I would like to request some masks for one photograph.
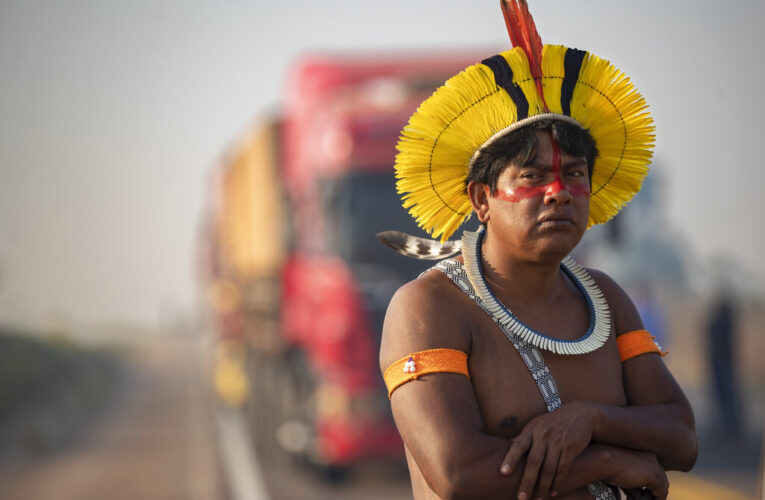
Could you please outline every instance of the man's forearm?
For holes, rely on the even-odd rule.
[[[439,485],[431,484],[432,488],[441,496],[446,498],[483,499],[516,497],[525,467],[525,458],[521,460],[511,473],[507,475],[500,474],[499,469],[503,454],[507,447],[507,440],[486,436],[490,449],[486,453],[471,457],[470,461],[451,468],[452,473],[438,481]],[[558,496],[584,488],[589,484],[612,476],[625,466],[624,460],[616,461],[612,452],[617,449],[606,445],[594,444],[589,446],[573,460],[565,479],[558,487]],[[528,491],[529,499],[533,492]],[[501,444],[494,449],[496,444]]]
[[[593,403],[596,410],[596,424],[593,431],[592,441],[631,449],[653,452],[666,470],[690,470],[695,462],[697,451],[697,444],[692,413],[680,403],[675,403],[621,407]]]

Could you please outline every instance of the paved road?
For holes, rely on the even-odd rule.
[[[0,473],[0,499],[71,500],[106,498],[113,500],[128,499],[172,499],[205,500],[222,498],[222,482],[219,477],[213,421],[210,414],[209,394],[204,390],[200,339],[167,335],[144,339],[132,345],[126,355],[126,375],[110,408],[80,433],[80,438],[62,448],[39,457],[23,465],[5,463]]]
[[[205,361],[210,352],[204,336],[158,335],[129,340],[124,355],[124,378],[114,389],[115,393],[109,407],[90,418],[62,444],[45,448],[22,462],[0,459],[0,500],[87,500],[92,499],[127,500],[358,500],[405,500],[411,498],[408,479],[400,474],[392,476],[385,470],[362,470],[341,484],[330,484],[286,461],[260,463],[252,448],[242,420],[236,412],[223,410],[215,405],[208,387],[209,375]]]
[[[318,475],[296,465],[284,462],[280,464],[262,464],[263,476],[268,489],[270,500],[412,500],[412,493],[408,475],[404,471],[382,466],[378,467],[371,466],[354,470],[343,482],[333,483],[321,479]]]

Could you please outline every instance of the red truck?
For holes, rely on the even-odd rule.
[[[219,394],[233,404],[244,403],[252,415],[253,428],[262,449],[269,450],[269,441],[329,468],[341,468],[367,460],[403,457],[402,444],[393,423],[378,366],[378,351],[385,310],[394,291],[428,266],[390,251],[375,239],[375,233],[393,228],[415,234],[420,232],[396,196],[393,166],[398,135],[417,105],[447,78],[478,59],[463,56],[422,56],[396,57],[304,57],[288,76],[284,109],[276,120],[267,120],[244,135],[229,152],[214,176],[215,194],[205,235],[207,281],[222,347],[219,352],[216,384]]]

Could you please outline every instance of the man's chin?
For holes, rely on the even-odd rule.
[[[576,227],[572,226],[566,230],[544,230],[539,233],[537,239],[537,254],[541,257],[562,258],[569,254],[577,245],[580,241],[583,235]]]

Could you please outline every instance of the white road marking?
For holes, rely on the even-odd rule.
[[[217,411],[217,424],[224,471],[232,500],[270,500],[258,461],[250,444],[250,438],[242,414],[236,410],[221,408]]]

